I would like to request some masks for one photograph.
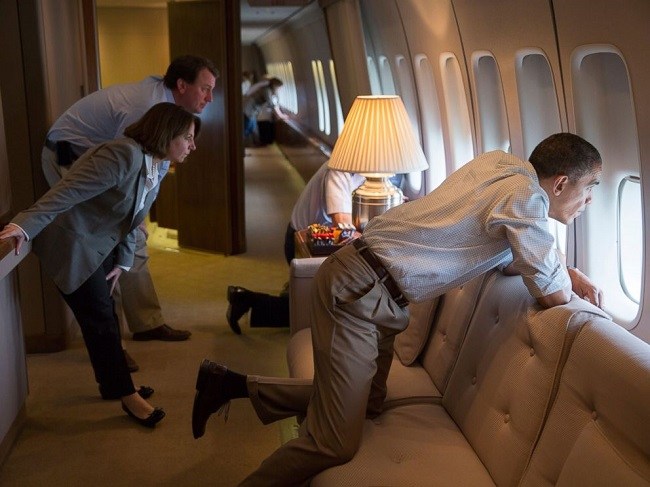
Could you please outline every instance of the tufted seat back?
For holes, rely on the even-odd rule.
[[[437,389],[444,393],[464,339],[470,322],[474,314],[478,298],[485,282],[492,273],[488,272],[477,277],[465,284],[451,290],[441,297],[431,332],[427,334],[423,352],[419,359],[423,367],[428,373]]]
[[[576,311],[573,306],[563,306],[542,310],[528,293],[520,277],[508,277],[495,272],[489,276],[485,284],[457,362],[443,396],[443,405],[481,459],[497,485],[515,485],[521,476],[530,457],[538,434],[542,427],[557,381],[556,377],[572,340],[581,320],[571,320]]]
[[[523,486],[556,486],[565,487],[579,485],[600,486],[650,486],[650,424],[647,420],[650,406],[650,346],[609,320],[593,318],[579,331],[562,372],[557,396],[521,484]]]

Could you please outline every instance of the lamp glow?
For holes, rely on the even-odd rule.
[[[362,174],[367,180],[352,193],[352,215],[353,223],[361,232],[371,218],[403,202],[403,195],[400,189],[394,186],[389,178],[395,174],[407,173],[426,169],[428,164],[413,130],[406,110],[399,96],[359,96],[355,100],[345,121],[343,130],[334,147],[328,165],[330,169]]]

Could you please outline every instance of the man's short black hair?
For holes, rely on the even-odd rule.
[[[602,165],[602,159],[597,149],[591,144],[579,136],[571,133],[558,133],[548,137],[539,143],[533,151],[529,158],[529,162],[533,165],[539,178],[546,178],[558,175],[566,175],[572,183],[576,181],[596,168]]]
[[[272,77],[270,78],[269,79],[269,87],[273,89],[276,88],[283,86],[283,81],[280,79],[276,77]]]
[[[172,89],[176,89],[178,79],[182,79],[190,84],[194,83],[199,73],[202,69],[207,69],[215,78],[219,78],[219,72],[212,62],[207,58],[191,55],[186,55],[175,58],[170,64],[164,77],[164,83],[167,88]]]

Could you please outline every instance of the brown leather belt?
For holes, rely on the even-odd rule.
[[[358,253],[374,271],[397,305],[402,308],[408,305],[408,301],[404,296],[392,277],[386,269],[372,252],[362,238],[358,238],[353,242],[353,246],[357,249]]]

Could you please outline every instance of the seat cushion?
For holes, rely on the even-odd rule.
[[[393,360],[387,382],[387,397],[385,403],[385,409],[398,405],[410,403],[431,402],[436,403],[440,402],[442,394],[435,386],[427,372],[418,364],[406,368],[395,356]],[[290,339],[287,349],[287,360],[290,377],[298,378],[313,378],[314,373],[313,354],[310,329],[302,329],[295,333]]]
[[[374,420],[366,420],[360,449],[350,462],[321,472],[311,482],[311,487],[370,486],[392,486],[427,487],[456,485],[461,486],[494,486],[492,479],[479,459],[450,417],[440,405],[420,404],[404,406],[388,410]]]
[[[409,304],[409,324],[407,328],[396,336],[394,346],[395,352],[403,365],[407,366],[412,364],[418,357],[422,351],[428,339],[438,304],[440,298],[435,298],[422,302]]]

